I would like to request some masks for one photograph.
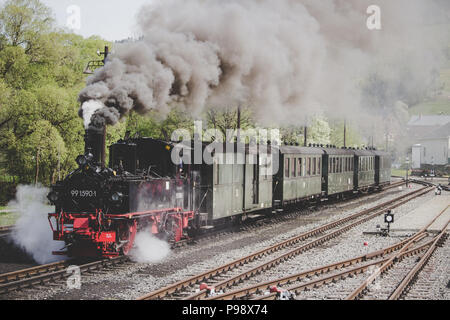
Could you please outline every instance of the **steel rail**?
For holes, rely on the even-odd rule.
[[[63,269],[70,265],[70,260],[65,260],[52,263],[29,268],[11,272],[7,273],[0,274],[0,285],[2,284],[20,280],[24,278],[28,278],[34,276],[59,270]]]
[[[66,267],[64,269],[37,275],[10,282],[0,284],[0,294],[15,290],[32,287],[38,285],[44,285],[52,281],[62,280],[71,276],[71,273],[68,273]],[[90,272],[95,270],[99,270],[105,268],[121,263],[128,261],[128,258],[125,256],[121,256],[110,259],[105,259],[88,263],[87,264],[77,265],[80,269],[81,274],[84,272]]]
[[[3,236],[9,234],[13,231],[15,227],[14,225],[9,225],[11,226],[0,226],[0,236]]]
[[[428,262],[431,256],[437,248],[439,243],[447,236],[446,230],[450,222],[450,220],[436,238],[426,253],[422,256],[418,262],[410,271],[405,277],[388,299],[389,300],[396,300],[400,299],[407,289],[413,282],[424,267]]]
[[[363,273],[376,266],[380,266],[384,263],[390,259],[390,257],[386,258],[357,267],[328,276],[302,284],[296,285],[287,288],[285,289],[291,292],[295,292],[297,294],[301,291],[315,289],[322,285],[338,281],[344,279],[349,276]],[[432,244],[434,240],[431,240],[424,244],[415,248],[410,249],[401,253],[399,257],[402,258],[413,255],[417,254],[423,251]],[[275,300],[277,297],[277,293],[270,293],[270,294],[258,297],[250,300]]]
[[[402,248],[410,239],[409,238],[383,249],[378,250],[364,255],[319,267],[306,271],[290,275],[251,286],[206,298],[205,300],[232,300],[243,297],[247,297],[251,295],[268,289],[272,286],[279,286],[287,284],[313,276],[330,272],[334,270],[338,270],[349,266],[365,262],[376,258],[385,256]]]
[[[248,271],[239,274],[233,277],[220,282],[214,285],[215,290],[218,291],[230,287],[255,275],[263,272],[291,258],[328,241],[350,230],[356,226],[372,219],[386,212],[383,209],[382,211],[378,211],[353,223],[331,233],[325,235],[306,244],[292,250],[276,258],[255,267]],[[207,290],[203,290],[199,292],[184,298],[184,300],[192,300],[206,298],[208,294]],[[390,210],[406,202],[403,200],[401,203],[389,207]],[[406,201],[410,201],[411,199]]]
[[[412,241],[406,244],[404,248],[402,248],[398,254],[392,257],[387,261],[375,272],[368,278],[356,289],[345,299],[347,300],[353,300],[361,297],[365,292],[368,286],[380,275],[391,268],[394,263],[398,260],[403,251],[407,250],[412,243]],[[450,205],[443,210],[430,222],[424,227],[415,234],[415,236],[418,236],[426,231],[445,211],[447,211]]]
[[[391,204],[409,197],[417,197],[431,191],[430,187],[424,187],[422,188],[383,203],[350,216],[311,230],[294,237],[251,254],[243,258],[238,259],[216,268],[180,281],[165,287],[161,288],[139,298],[137,300],[142,300],[161,299],[178,292],[188,287],[190,287],[198,283],[227,272],[235,268],[258,259],[268,254],[270,254],[297,243],[308,238],[319,234],[343,224],[354,219],[390,205]],[[321,238],[315,243],[322,243],[328,239],[337,235],[333,232],[332,235],[327,235]],[[198,293],[201,295],[206,294],[206,289]],[[398,204],[398,206],[413,199],[409,199]],[[312,245],[310,244],[301,247],[307,247]]]

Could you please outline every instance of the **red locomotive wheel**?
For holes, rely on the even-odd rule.
[[[120,234],[120,241],[124,241],[128,240],[128,242],[122,246],[121,250],[123,255],[128,255],[134,244],[136,234],[137,230],[137,224],[135,220],[133,220],[130,224],[126,225],[124,229],[121,229]]]

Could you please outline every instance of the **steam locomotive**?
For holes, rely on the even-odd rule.
[[[189,164],[172,162],[171,153],[178,144],[149,138],[132,138],[128,136],[109,147],[109,168],[105,164],[105,130],[87,130],[85,137],[85,153],[76,158],[78,168],[52,187],[47,199],[55,206],[55,211],[48,216],[54,240],[64,241],[65,247],[53,254],[88,257],[113,257],[130,254],[137,232],[147,232],[175,243],[195,236],[210,229],[242,221],[250,216],[266,214],[275,215],[290,207],[304,206],[305,202],[316,201],[332,197],[342,197],[347,194],[381,188],[390,183],[391,160],[387,153],[374,150],[339,149],[329,146],[314,145],[307,147],[271,145],[263,151],[245,145],[244,162],[231,164],[219,160],[224,157],[237,158],[237,146],[213,154],[213,163]],[[266,168],[276,161],[280,166],[272,175]],[[187,152],[194,153],[193,142]],[[201,143],[203,150],[207,144]]]

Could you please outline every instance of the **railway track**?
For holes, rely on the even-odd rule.
[[[450,265],[449,261],[450,257],[450,246],[448,234],[446,239],[442,239],[442,242],[437,244],[435,251],[431,255],[428,261],[424,265],[422,269],[418,271],[409,284],[398,299],[411,300],[421,300],[438,299],[447,300],[449,299],[448,290],[450,287],[449,277],[450,271]]]
[[[199,283],[208,281],[208,283],[213,284],[216,291],[224,290],[241,281],[252,277],[260,272],[264,272],[273,267],[305,251],[320,245],[329,240],[334,238],[356,226],[373,218],[385,212],[385,210],[397,207],[415,198],[431,191],[433,189],[428,186],[391,200],[379,205],[309,231],[249,255],[245,257],[213,269],[191,277],[155,291],[139,298],[141,300],[164,299],[164,298],[175,299],[202,299],[208,296],[210,292],[206,289],[195,292],[196,287]],[[256,263],[275,253],[278,253],[277,257],[266,262],[256,264]],[[235,272],[239,268],[245,271],[238,271],[237,275],[231,273],[231,271]],[[339,227],[341,228],[325,234],[323,233]],[[314,237],[316,238],[308,242],[306,240]]]
[[[387,295],[381,299],[397,299],[405,290],[427,259],[438,243],[443,239],[448,223],[439,235],[431,239],[424,229],[402,241],[386,248],[353,258],[288,276],[249,286],[206,298],[206,300],[228,300],[232,299],[273,300],[279,299],[282,286],[293,298],[296,294],[299,298],[305,298],[305,292],[314,291],[330,283],[336,283],[344,279],[352,278],[350,286],[333,293],[328,299],[339,299],[346,295],[349,287],[356,287],[355,283],[366,277],[368,273],[372,275],[389,261],[393,260],[402,263],[400,270],[394,277],[398,277],[406,268],[411,271],[397,288],[388,285],[374,286],[372,281],[367,283],[366,289],[374,287],[373,295],[366,295],[368,299],[380,298],[380,295]],[[423,254],[416,267],[411,267],[418,261],[417,256]],[[272,287],[277,287],[274,293],[269,291]],[[311,299],[311,293],[306,296]],[[438,216],[443,215],[443,211]]]
[[[78,264],[72,260],[66,260],[16,271],[4,274],[0,274],[0,294],[12,291],[62,280],[71,275],[66,273],[66,271],[69,266]],[[106,265],[111,265],[110,260],[103,260],[79,265],[81,271],[87,272],[101,268]],[[0,227],[0,235],[6,235],[12,232],[14,226]],[[275,219],[281,223],[291,218],[297,213],[289,213]],[[248,223],[248,225],[241,226],[242,231],[251,230],[259,227]],[[405,182],[400,181],[386,187],[382,191],[394,188],[404,183]],[[231,231],[223,231],[205,238],[207,240],[222,234],[226,234]],[[112,265],[116,262],[113,258]]]
[[[0,229],[0,237],[3,237],[8,235],[14,230],[14,226],[13,225],[11,226],[1,226]]]
[[[409,239],[381,250],[374,251],[365,255],[309,270],[304,272],[273,280],[245,288],[209,298],[208,300],[231,299],[274,300],[279,299],[279,292],[269,292],[270,288],[274,286],[294,294],[301,299],[304,292],[311,292],[331,283],[336,283],[344,279],[351,278],[355,278],[359,275],[363,276],[371,273],[391,257],[393,253],[401,249],[408,241]],[[431,240],[405,252],[401,256],[409,256],[417,254],[424,251],[430,245]],[[336,292],[331,296],[327,296],[328,299],[339,299],[342,291]],[[311,298],[310,294],[307,298]]]
[[[0,295],[13,291],[31,288],[37,286],[43,286],[63,280],[65,280],[73,274],[66,271],[69,266],[75,265],[79,267],[81,275],[98,271],[104,269],[111,268],[130,260],[126,257],[122,256],[117,258],[100,260],[87,263],[77,264],[72,260],[65,260],[53,263],[16,271],[0,275]]]
[[[402,248],[398,254],[392,257],[381,265],[376,271],[351,293],[346,299],[349,300],[360,299],[369,292],[368,288],[381,274],[386,273],[399,261],[401,261],[401,254],[413,244],[413,239]],[[389,298],[397,299],[401,295],[417,273],[425,264],[431,254],[436,248],[437,243],[441,241],[446,234],[446,230],[450,222],[448,221],[438,236],[435,237],[433,244],[430,249],[418,262],[418,263],[402,281],[394,292]],[[439,213],[433,220],[419,231],[414,237],[422,236],[426,231],[444,212],[448,210],[450,206],[447,206],[444,210]]]

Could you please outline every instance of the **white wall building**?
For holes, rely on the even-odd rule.
[[[415,140],[416,144],[412,146],[412,169],[421,168],[422,164],[431,165],[446,165],[450,164],[450,122],[430,132],[421,138],[416,138]]]

